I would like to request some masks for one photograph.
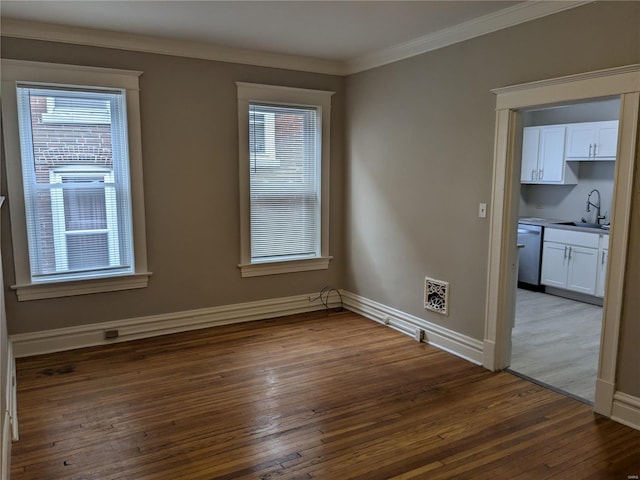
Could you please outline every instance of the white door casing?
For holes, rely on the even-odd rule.
[[[522,109],[554,104],[575,102],[620,95],[620,111],[617,156],[612,210],[608,270],[606,278],[607,296],[604,301],[599,363],[594,410],[606,416],[611,416],[616,377],[617,359],[624,286],[624,277],[627,255],[640,100],[640,64],[627,66],[547,80],[493,90],[496,95],[496,124],[490,230],[483,365],[490,370],[500,370],[509,366],[511,353],[511,332],[514,316],[517,249],[515,238],[518,210],[520,146],[517,133]]]

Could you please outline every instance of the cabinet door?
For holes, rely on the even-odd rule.
[[[596,128],[592,121],[592,123],[580,123],[567,125],[566,145],[565,154],[565,159],[589,159],[593,152],[593,145],[595,141],[596,133]]]
[[[607,266],[608,260],[608,249],[602,249],[599,255],[598,264],[597,280],[596,289],[595,295],[602,298],[604,297]]]
[[[579,247],[570,245],[566,289],[590,295],[595,295],[597,273],[598,253],[598,249]]]
[[[618,126],[618,121],[610,121],[608,122],[599,122],[599,124],[596,132],[594,157],[597,159],[610,159],[615,160],[617,152]]]
[[[522,152],[521,175],[521,183],[533,183],[537,182],[538,159],[540,132],[540,128],[536,127],[527,127],[523,129],[523,145]]]
[[[543,242],[542,264],[541,277],[541,283],[545,285],[561,288],[566,288],[568,252],[568,246],[563,244],[550,242]]]
[[[539,164],[539,183],[561,183],[564,179],[565,162],[564,157],[565,133],[566,128],[563,126],[555,126],[553,127],[542,127],[540,134],[540,148],[538,164]]]

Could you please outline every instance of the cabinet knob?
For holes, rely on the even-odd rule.
[[[592,151],[593,145],[591,144],[589,144],[589,151],[588,156],[591,157],[592,155]]]
[[[593,152],[593,156],[596,157],[597,153],[597,144],[594,144]]]
[[[542,169],[540,169],[539,172],[539,180],[542,180],[544,175],[543,174],[544,170]]]

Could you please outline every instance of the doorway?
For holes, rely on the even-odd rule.
[[[516,225],[518,219],[519,167],[519,154],[522,150],[522,142],[517,133],[522,126],[520,110],[615,96],[620,97],[620,119],[618,139],[618,157],[615,168],[615,191],[613,195],[609,249],[611,253],[605,283],[608,294],[603,305],[603,321],[594,406],[596,412],[610,417],[613,404],[621,312],[624,288],[624,267],[627,261],[627,250],[640,99],[640,65],[622,67],[493,90],[497,97],[493,191],[490,242],[483,365],[492,370],[500,370],[508,367],[511,357],[511,332],[515,315],[515,302],[517,259]]]
[[[515,300],[515,320],[512,335],[511,372],[590,404],[594,403],[602,322],[603,288],[606,271],[606,259],[614,188],[616,147],[620,108],[620,97],[521,110],[523,147],[521,163],[517,237],[519,252],[518,287]],[[567,244],[559,243],[551,234],[574,236],[586,242],[568,250]],[[573,267],[580,268],[579,282],[570,281],[566,276]],[[600,148],[600,152],[579,151],[583,141]],[[559,263],[553,255],[559,248],[563,256]],[[574,161],[565,160],[565,156],[573,153]],[[542,272],[543,265],[552,272]]]

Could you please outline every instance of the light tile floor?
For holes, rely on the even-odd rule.
[[[597,372],[602,315],[602,307],[541,293],[518,289],[516,301],[516,318],[512,336],[512,351],[511,370],[581,398],[590,402],[594,401],[595,384]]]

